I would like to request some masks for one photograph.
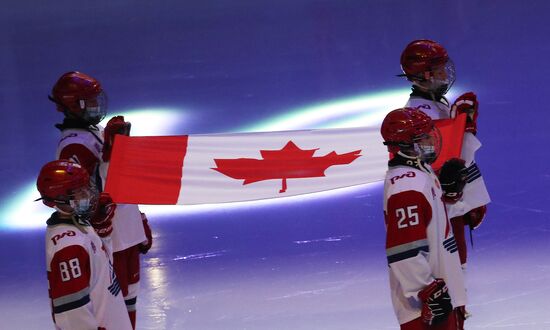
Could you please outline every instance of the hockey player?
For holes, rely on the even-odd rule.
[[[73,160],[87,170],[90,175],[92,182],[101,191],[105,182],[110,157],[111,149],[115,134],[129,134],[130,124],[121,116],[114,117],[109,121],[104,129],[98,124],[106,116],[107,101],[105,93],[99,82],[94,78],[79,72],[69,72],[62,75],[55,84],[49,97],[57,106],[57,111],[62,112],[64,117],[63,123],[55,125],[61,132],[61,138],[57,150],[57,158]],[[136,303],[139,284],[139,265],[140,253],[147,253],[152,243],[152,237],[146,216],[140,212],[137,205],[118,205],[116,214],[113,219],[113,231],[112,235],[114,267],[121,286],[128,312],[134,328],[136,319]]]
[[[420,109],[434,120],[452,118],[462,113],[467,113],[467,122],[464,135],[461,157],[465,162],[467,169],[466,185],[462,195],[445,195],[449,215],[453,228],[463,269],[466,269],[467,257],[467,247],[465,235],[465,225],[473,230],[479,226],[485,217],[486,205],[491,201],[480,171],[475,161],[475,152],[482,146],[476,136],[477,130],[478,104],[476,94],[468,92],[458,97],[452,105],[444,96],[455,82],[455,67],[446,50],[439,43],[429,40],[415,40],[408,44],[402,53],[400,63],[405,77],[412,83],[412,92],[406,106]],[[441,181],[446,181],[448,178],[442,176]]]
[[[51,161],[42,167],[37,180],[37,186],[44,204],[56,210],[47,222],[46,242],[46,261],[53,320],[56,329],[115,329],[128,330],[132,328],[125,306],[118,281],[113,269],[110,254],[110,234],[112,230],[111,219],[116,208],[109,196],[103,192],[100,196],[90,182],[89,175],[80,165],[66,160]]]
[[[455,241],[442,198],[443,193],[437,177],[429,164],[437,158],[441,140],[437,130],[429,116],[417,109],[403,108],[390,112],[385,118],[381,127],[381,134],[389,151],[395,156],[389,161],[384,186],[384,214],[387,233],[386,240],[386,250],[393,307],[401,329],[406,330],[443,329],[448,330],[463,329],[464,313],[466,298],[463,275]]]

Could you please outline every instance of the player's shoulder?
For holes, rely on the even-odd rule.
[[[59,143],[74,143],[79,141],[84,142],[92,141],[99,142],[102,140],[103,132],[102,128],[93,129],[73,128],[69,128],[61,131],[61,135]]]
[[[85,129],[79,128],[69,128],[61,131],[61,135],[60,142],[67,140],[82,140],[87,138],[91,133]]]
[[[91,132],[84,129],[66,129],[62,131],[60,139],[58,143],[58,151],[60,152],[66,148],[71,148],[71,150],[86,149],[91,151],[92,153],[97,154],[101,151],[102,147],[102,139],[99,131],[97,132]]]
[[[413,167],[405,166],[396,166],[391,168],[387,171],[385,180],[386,190],[391,194],[396,194],[405,191],[416,191],[423,192],[425,191],[430,179],[430,175],[423,171]]]
[[[46,243],[47,249],[53,252],[60,250],[68,246],[87,246],[90,239],[87,233],[86,228],[83,229],[85,232],[73,225],[67,224],[55,224],[57,225],[48,226],[46,234]]]
[[[441,102],[434,101],[420,96],[411,96],[405,106],[421,110],[433,119],[435,120],[439,119],[448,118],[449,108],[448,104]]]
[[[406,107],[419,108],[417,109],[424,110],[431,109],[435,107],[436,107],[435,102],[432,100],[419,96],[411,96],[406,104]]]

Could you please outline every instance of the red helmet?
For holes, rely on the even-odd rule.
[[[78,164],[67,160],[57,160],[45,164],[42,168],[37,179],[37,188],[41,195],[44,204],[51,207],[55,206],[57,203],[62,204],[69,204],[73,192],[81,188],[86,188],[90,186],[90,180],[88,172]]]
[[[423,112],[415,108],[401,108],[389,112],[385,117],[381,126],[381,134],[384,140],[384,144],[388,146],[388,151],[394,153],[405,150],[410,155],[423,158],[426,162],[433,162],[439,153],[441,142],[441,138],[438,131],[435,127],[431,118]]]
[[[52,95],[48,98],[57,104],[57,110],[64,113],[67,116],[72,116],[81,119],[90,124],[94,125],[100,122],[106,116],[107,101],[105,94],[99,82],[94,78],[79,72],[74,71],[63,74],[57,81],[52,90]]]
[[[422,39],[420,40],[415,40],[408,44],[402,53],[400,62],[403,71],[407,77],[414,77],[427,71],[431,71],[434,67],[446,64],[449,60],[448,54],[444,47],[435,41]]]
[[[408,44],[402,53],[400,62],[404,74],[399,76],[406,76],[408,80],[418,87],[422,90],[440,95],[446,94],[453,84],[455,80],[455,67],[446,50],[438,43],[434,41],[422,39],[423,40],[416,40]]]

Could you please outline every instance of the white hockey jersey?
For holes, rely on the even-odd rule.
[[[91,226],[75,226],[71,220],[60,220],[55,212],[48,221],[45,243],[46,247],[46,261],[52,312],[56,329],[69,329],[96,330],[100,327],[110,330],[124,330],[132,328],[119,283],[114,272],[107,241],[102,241]]]
[[[56,157],[58,159],[62,158],[71,159],[86,168],[98,188],[103,189],[106,179],[109,164],[102,161],[103,135],[103,128],[98,125],[96,130],[92,128],[88,129],[73,128],[62,130],[61,137],[57,150]],[[113,251],[116,252],[124,250],[147,240],[143,227],[141,215],[138,205],[128,204],[117,204],[117,208],[114,216],[112,220],[113,227],[113,231],[111,235]]]
[[[464,135],[462,148],[460,158],[464,159],[468,173],[466,186],[464,187],[462,199],[453,204],[447,204],[447,210],[450,218],[463,215],[473,209],[490,203],[491,200],[481,173],[475,161],[475,153],[482,145],[475,135],[467,131]],[[450,118],[450,105],[447,99],[444,97],[437,101],[429,99],[420,94],[416,95],[413,93],[405,106],[419,109],[424,112],[434,120],[445,119]]]
[[[390,286],[394,310],[400,324],[408,322],[421,316],[421,302],[417,296],[419,292],[437,278],[443,279],[447,284],[453,307],[466,305],[466,294],[464,280],[453,232],[447,216],[445,206],[441,199],[442,193],[438,179],[428,165],[420,165],[404,157],[396,156],[386,174],[384,189],[384,212],[387,232],[386,241],[386,252],[389,269]]]

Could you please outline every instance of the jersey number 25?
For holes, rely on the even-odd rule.
[[[413,206],[408,206],[405,208],[400,208],[396,209],[396,217],[398,218],[397,222],[399,230],[400,229],[405,228],[419,224],[419,220],[418,211],[417,213],[418,206],[416,205],[411,205]]]

